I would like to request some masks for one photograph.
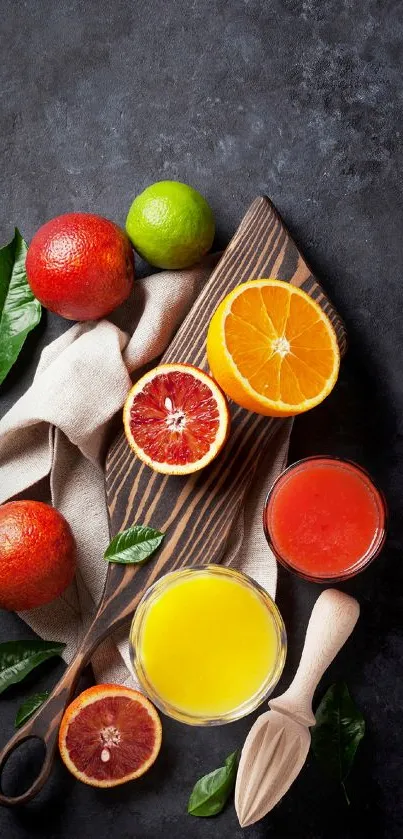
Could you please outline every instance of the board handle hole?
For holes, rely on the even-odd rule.
[[[46,758],[46,746],[43,740],[36,736],[30,736],[16,745],[13,749],[6,757],[0,770],[0,788],[2,793],[6,796],[12,798],[22,795],[30,789],[40,774]]]

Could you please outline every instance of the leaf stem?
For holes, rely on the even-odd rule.
[[[348,795],[344,781],[341,781],[341,787],[342,787],[345,799],[346,802],[349,807],[351,803],[351,802]]]

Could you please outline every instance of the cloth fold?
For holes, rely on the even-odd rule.
[[[108,521],[105,501],[103,465],[110,424],[122,406],[133,379],[138,378],[152,362],[157,362],[209,276],[216,259],[213,255],[199,266],[189,271],[159,273],[136,281],[131,298],[109,319],[94,323],[77,323],[43,350],[32,385],[0,422],[0,504],[14,497],[36,498],[53,504],[69,521],[77,541],[78,569],[75,581],[59,599],[43,607],[20,614],[41,637],[66,642],[64,656],[67,662],[73,657],[101,597],[107,569],[102,557],[109,540]],[[276,587],[276,563],[266,544],[261,525],[262,508],[267,489],[286,464],[292,420],[280,421],[270,454],[261,461],[241,518],[234,527],[223,561],[251,575],[274,596]],[[92,663],[97,680],[132,683],[126,628],[107,640],[95,654]]]

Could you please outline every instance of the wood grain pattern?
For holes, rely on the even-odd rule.
[[[206,469],[187,478],[164,476],[154,473],[133,456],[122,431],[109,452],[106,473],[106,489],[112,532],[116,532],[135,523],[149,524],[167,533],[163,549],[147,571],[147,586],[163,573],[183,565],[194,565],[221,560],[232,524],[239,511],[255,471],[258,453],[263,457],[270,445],[280,421],[250,413],[232,403],[231,408],[232,421],[231,436],[221,455]],[[208,324],[215,309],[224,296],[241,282],[271,276],[290,282],[301,287],[317,300],[333,323],[342,354],[346,348],[346,332],[340,317],[313,276],[272,203],[266,197],[255,200],[201,294],[163,357],[163,362],[187,362],[208,370],[205,347]],[[139,584],[143,589],[145,575],[141,572]],[[111,575],[111,594],[116,582]],[[127,568],[128,575],[139,573]]]
[[[221,561],[231,527],[242,506],[243,501],[254,474],[258,459],[269,449],[281,419],[273,419],[250,413],[237,406],[231,405],[232,425],[230,439],[219,457],[203,471],[187,477],[164,476],[153,472],[134,457],[122,432],[111,446],[106,463],[106,494],[112,535],[135,523],[150,524],[166,533],[163,547],[152,561],[145,567],[110,565],[103,596],[96,616],[77,654],[47,701],[17,733],[0,754],[0,775],[11,753],[27,739],[38,736],[46,745],[46,757],[40,773],[32,786],[21,795],[11,797],[0,790],[0,804],[8,807],[24,803],[36,795],[49,777],[57,745],[58,727],[65,708],[72,696],[80,673],[98,644],[134,611],[144,591],[163,573],[178,567]],[[221,299],[239,283],[263,277],[274,277],[297,284],[318,301],[333,323],[342,355],[346,348],[346,333],[341,319],[310,271],[269,198],[261,197],[254,201],[205,287],[163,357],[164,362],[187,362],[207,370],[205,345],[208,322]]]

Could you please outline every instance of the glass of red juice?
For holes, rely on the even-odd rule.
[[[298,461],[283,472],[270,489],[264,506],[263,525],[267,541],[280,563],[305,579],[321,583],[337,582],[350,578],[364,569],[379,553],[386,539],[387,509],[383,494],[377,489],[368,473],[361,467],[352,462],[331,457],[315,456]]]

